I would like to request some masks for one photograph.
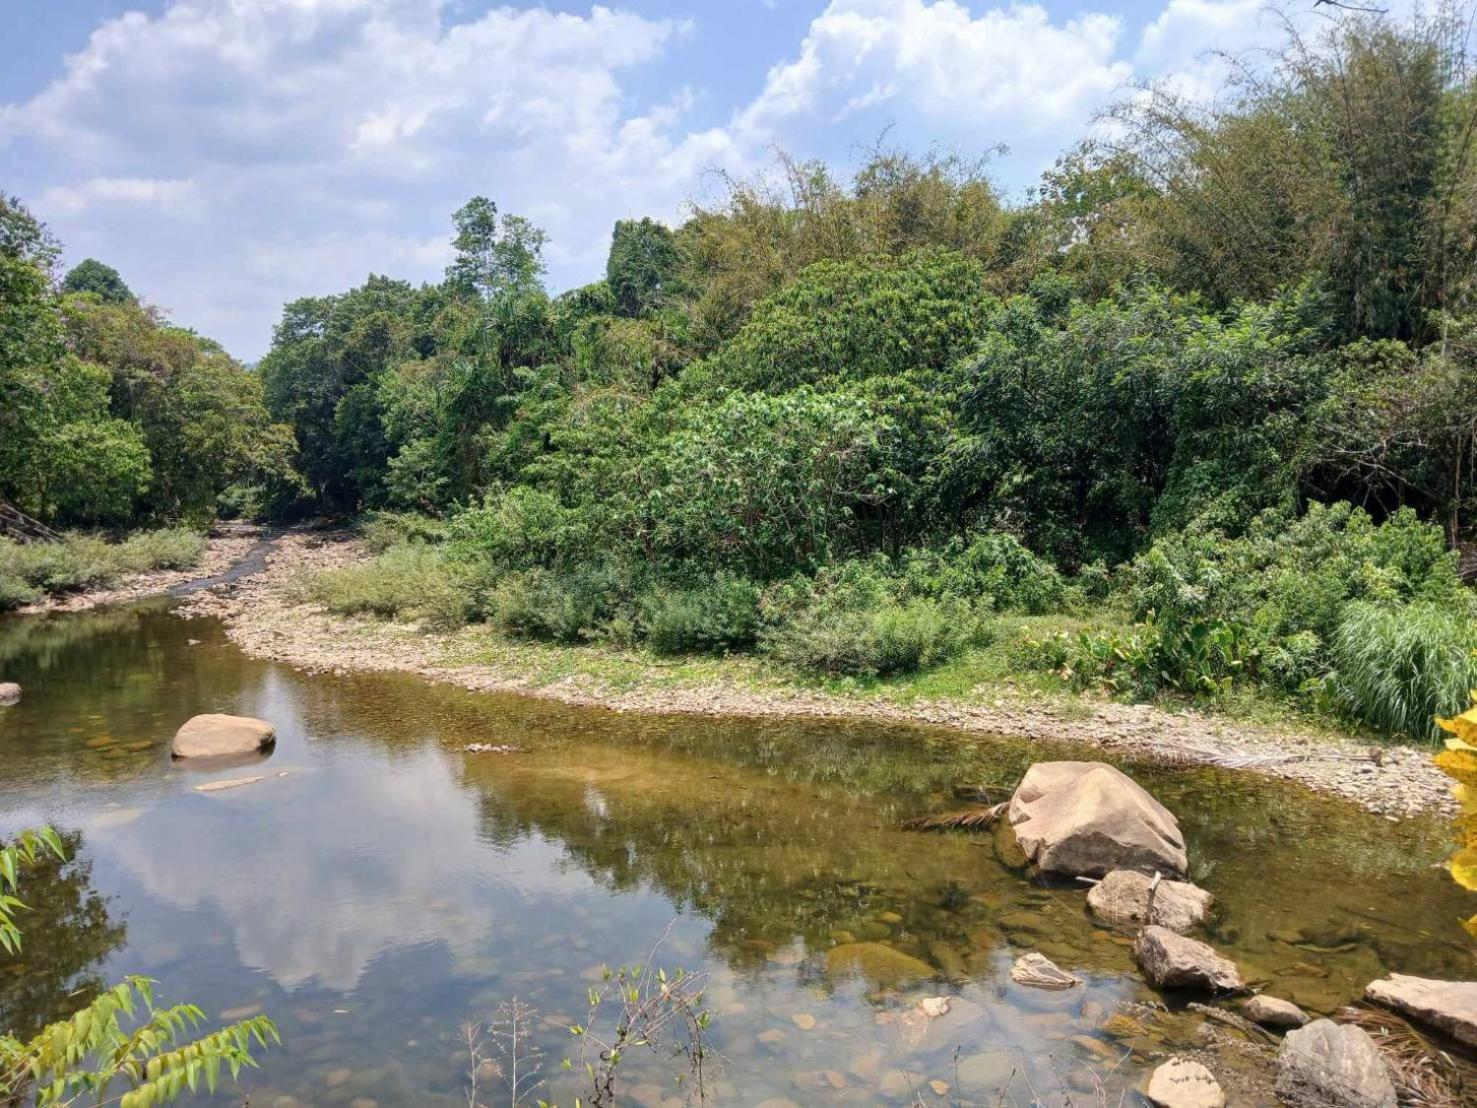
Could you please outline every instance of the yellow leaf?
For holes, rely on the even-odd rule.
[[[1435,755],[1433,761],[1442,771],[1463,785],[1477,788],[1477,751],[1461,750],[1446,750]]]
[[[1437,718],[1438,726],[1450,733],[1456,735],[1459,740],[1467,744],[1477,744],[1477,706],[1458,716],[1451,718]]]
[[[1467,848],[1459,851],[1449,859],[1447,866],[1457,883],[1468,889],[1477,890],[1477,849]]]
[[[1477,914],[1462,923],[1464,928],[1474,940],[1477,940]]]

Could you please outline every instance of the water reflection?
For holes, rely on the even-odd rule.
[[[1036,745],[915,728],[627,717],[432,687],[408,678],[308,675],[242,658],[214,627],[148,608],[50,621],[10,641],[7,671],[28,688],[20,710],[0,715],[0,830],[45,818],[83,828],[96,893],[129,913],[109,956],[79,949],[47,955],[54,982],[28,983],[44,1000],[89,964],[106,977],[144,971],[223,1016],[261,1007],[279,1017],[290,1044],[254,1079],[260,1103],[460,1103],[456,1024],[517,994],[551,1017],[543,1045],[558,1058],[600,963],[640,958],[675,918],[662,959],[709,973],[728,1102],[899,1103],[932,1080],[984,1091],[1018,1069],[1040,1088],[1061,1089],[1096,1065],[1123,1087],[1165,1048],[1196,1047],[1196,1019],[1132,1005],[1157,1001],[1133,973],[1125,938],[1094,926],[1077,887],[1035,887],[1001,860],[991,836],[903,832],[906,817],[953,806],[956,787],[1012,784],[1029,761],[1057,753]],[[1183,818],[1198,876],[1221,900],[1212,935],[1258,981],[1321,1012],[1346,1002],[1386,969],[1453,976],[1472,972],[1457,893],[1428,868],[1445,847],[1436,826],[1393,827],[1344,807],[1239,775],[1132,769]],[[169,764],[167,737],[184,717],[209,709],[260,715],[279,725],[279,743],[258,784],[206,795],[193,789],[215,773]],[[1009,983],[1005,968],[1024,949],[1038,949],[1089,979],[1086,989],[1062,996],[1029,993]],[[641,1059],[632,1073],[644,1104],[665,1099],[661,1060]],[[921,1034],[907,1016],[920,996],[943,993],[956,1004]],[[468,741],[510,743],[528,752],[509,756],[464,754]]]

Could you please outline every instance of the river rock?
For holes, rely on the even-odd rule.
[[[1106,763],[1065,761],[1036,763],[1027,772],[1010,801],[1008,816],[1024,854],[1043,871],[1071,875],[1101,876],[1117,868],[1177,876],[1185,872],[1187,860],[1183,837],[1174,816],[1148,793],[1120,771]]]
[[[1067,989],[1083,983],[1082,979],[1060,968],[1044,955],[1037,951],[1022,956],[1011,966],[1010,977],[1017,983],[1029,987],[1053,990]]]
[[[19,702],[22,692],[21,686],[14,682],[0,682],[0,706],[11,706]]]
[[[1339,1025],[1328,1019],[1320,1019],[1288,1033],[1278,1053],[1275,1092],[1290,1108],[1397,1108],[1396,1094],[1387,1066],[1370,1036],[1361,1028],[1351,1025]]]
[[[1141,930],[1134,944],[1135,959],[1151,983],[1160,988],[1188,988],[1222,992],[1239,991],[1244,987],[1239,971],[1234,963],[1217,952],[1207,944],[1181,935],[1162,926],[1151,925]]]
[[[1394,973],[1372,983],[1364,991],[1367,1000],[1393,1009],[1415,1021],[1435,1028],[1468,1045],[1477,1046],[1477,982],[1449,981],[1423,978]]]
[[[193,717],[178,730],[173,739],[171,753],[176,758],[239,756],[257,753],[271,748],[275,742],[275,729],[272,724],[259,719],[221,714],[204,714]]]
[[[1148,919],[1152,878],[1133,870],[1113,870],[1088,892],[1087,903],[1095,917],[1114,926],[1134,930],[1149,922],[1183,934],[1204,923],[1213,902],[1212,894],[1191,883],[1179,881],[1161,881],[1152,894],[1153,918]]]
[[[1149,1102],[1159,1108],[1224,1108],[1226,1098],[1216,1079],[1205,1066],[1188,1058],[1175,1057],[1157,1067],[1151,1075],[1145,1094]]]
[[[826,955],[827,972],[834,976],[860,974],[877,985],[894,986],[928,980],[937,976],[937,971],[926,962],[879,942],[858,942],[834,947]]]
[[[1310,1017],[1300,1008],[1288,1000],[1258,994],[1247,1001],[1242,1010],[1247,1018],[1266,1027],[1282,1029],[1298,1028],[1308,1023]]]

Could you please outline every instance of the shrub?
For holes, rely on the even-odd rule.
[[[503,492],[489,495],[481,506],[469,509],[452,519],[447,537],[463,554],[484,558],[500,568],[526,569],[579,561],[588,558],[595,533],[589,515],[578,509],[565,507],[555,496],[540,490],[520,486]]]
[[[381,553],[393,546],[406,543],[439,544],[447,537],[448,526],[444,521],[416,513],[381,511],[369,515],[360,527],[360,535],[366,547],[374,553]]]
[[[709,583],[688,587],[656,586],[641,597],[641,624],[652,649],[661,655],[707,651],[724,652],[750,647],[755,644],[760,622],[758,587],[746,580],[720,571]]]
[[[34,601],[46,594],[67,592],[108,585],[126,575],[158,569],[182,569],[197,563],[204,548],[204,537],[188,529],[176,528],[139,533],[120,543],[110,543],[91,535],[69,534],[60,542],[21,544],[0,538],[0,611]]]
[[[1457,715],[1469,701],[1469,690],[1477,684],[1477,661],[1473,661],[1477,640],[1471,605],[1450,608],[1426,602],[1395,606],[1356,603],[1348,606],[1332,643],[1334,671],[1329,680],[1339,700],[1358,719],[1384,731],[1426,737],[1435,733],[1434,718]]]
[[[798,669],[831,675],[882,676],[910,672],[945,661],[979,638],[980,622],[974,608],[961,598],[898,597],[899,583],[887,576],[884,561],[850,562],[823,570],[814,580],[799,579],[773,589],[764,599],[763,610],[769,625],[761,635],[760,646],[769,656]]]
[[[119,545],[119,565],[123,572],[141,572],[154,569],[183,569],[197,565],[207,545],[202,534],[185,528],[167,528],[134,535]]]
[[[501,629],[512,634],[569,643],[599,639],[629,640],[634,623],[629,589],[618,571],[606,566],[587,566],[565,571],[536,568],[508,575],[497,584],[488,597],[489,618]]]
[[[313,574],[305,581],[306,598],[320,602],[339,615],[370,614],[388,618],[418,619],[430,626],[445,628],[459,626],[476,617],[481,611],[481,581],[470,567],[452,561],[440,550],[417,543],[394,545],[367,563]]]
[[[992,602],[997,610],[1041,614],[1060,610],[1066,600],[1066,586],[1056,569],[1024,547],[1013,535],[991,531],[967,541],[955,537],[939,550],[915,549],[904,555],[904,576],[909,590],[933,598],[953,597],[974,602]]]

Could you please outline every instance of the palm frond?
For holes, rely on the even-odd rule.
[[[991,806],[966,809],[940,815],[918,817],[905,821],[902,826],[906,830],[981,830],[991,828],[1000,817],[1009,802],[1002,802]]]

